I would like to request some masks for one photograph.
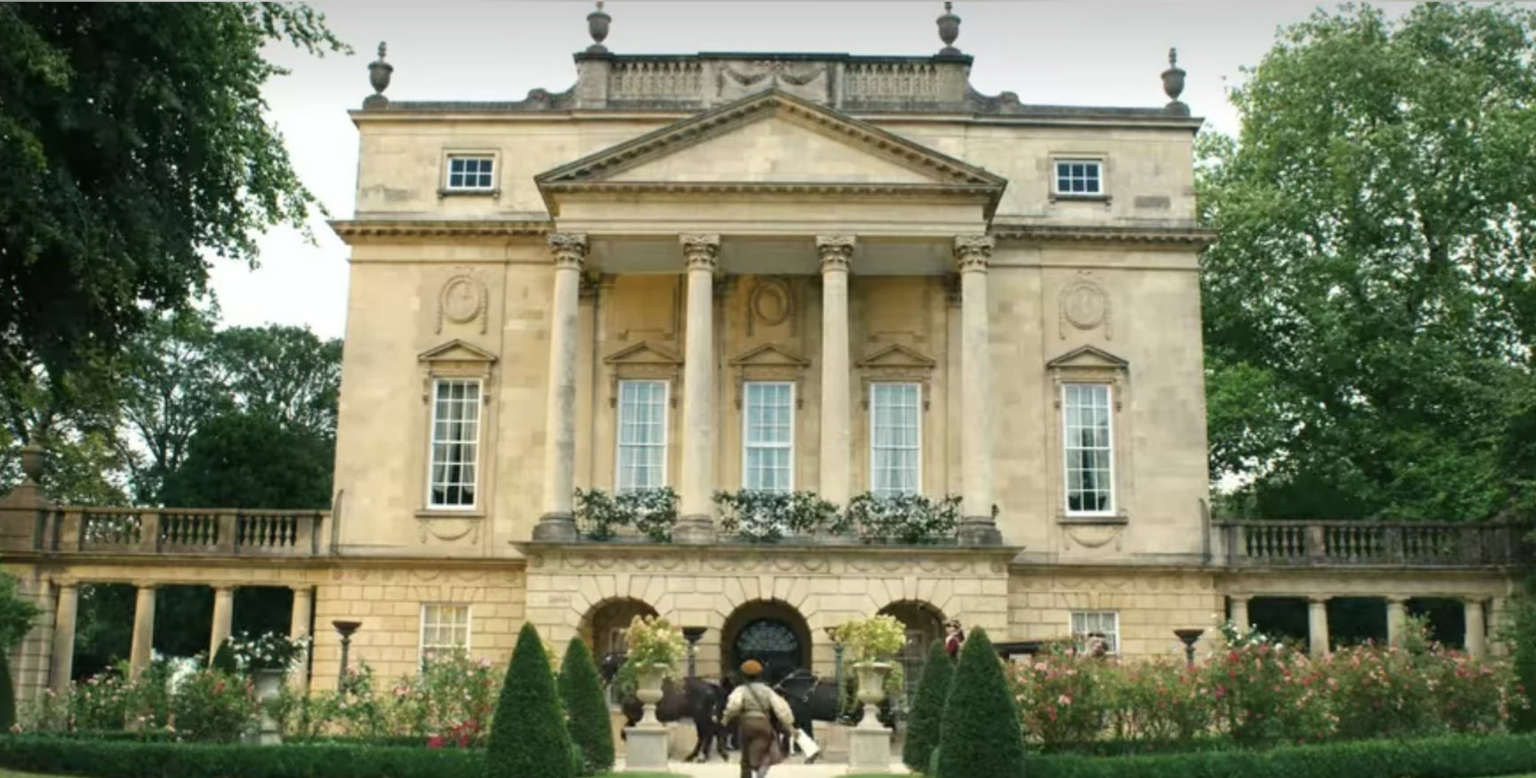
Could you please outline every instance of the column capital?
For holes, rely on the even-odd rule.
[[[996,243],[995,237],[988,235],[959,235],[954,238],[954,255],[960,272],[986,272]]]
[[[288,587],[295,595],[312,596],[314,589],[313,585],[291,585]]]
[[[717,266],[721,240],[719,234],[684,234],[679,237],[685,259],[686,265],[689,270],[707,270],[713,273]]]
[[[1326,606],[1329,601],[1334,598],[1330,596],[1316,595],[1306,596],[1306,598],[1310,606]]]
[[[134,581],[133,586],[139,590],[156,590],[161,584],[157,581]]]
[[[220,584],[215,584],[211,585],[216,594],[227,592],[232,593],[240,587],[234,584],[224,583]]]
[[[839,271],[847,272],[851,267],[851,261],[856,245],[856,236],[850,235],[818,235],[815,240],[820,260],[820,267],[822,272]]]
[[[1411,595],[1395,594],[1383,596],[1383,599],[1390,604],[1399,605],[1405,605],[1412,597]]]
[[[82,584],[80,580],[69,578],[56,578],[52,580],[52,584],[61,590],[78,590]]]
[[[1460,598],[1465,605],[1470,606],[1481,606],[1491,599],[1489,596],[1479,595],[1471,595]]]
[[[580,270],[584,263],[588,252],[589,244],[587,235],[583,233],[555,232],[548,235],[548,242],[554,262],[557,268],[572,268]]]

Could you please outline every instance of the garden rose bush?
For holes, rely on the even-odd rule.
[[[1044,751],[1088,751],[1110,739],[1148,751],[1204,738],[1221,738],[1243,746],[1313,743],[1326,740],[1421,737],[1447,733],[1485,734],[1507,730],[1512,712],[1529,703],[1518,695],[1507,663],[1496,660],[1476,660],[1423,639],[1422,625],[1412,622],[1403,649],[1372,644],[1345,648],[1315,662],[1298,649],[1258,634],[1241,634],[1229,624],[1222,627],[1219,644],[1195,669],[1171,658],[1123,663],[1112,657],[1092,658],[1067,649],[1055,649],[1010,666],[1010,681],[1030,745]]]

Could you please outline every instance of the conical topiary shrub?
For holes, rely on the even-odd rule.
[[[0,646],[0,735],[8,734],[16,723],[16,703],[14,686],[9,666],[8,653],[4,648]]]
[[[945,650],[943,639],[932,642],[921,676],[909,720],[902,753],[902,760],[913,772],[922,773],[929,769],[931,753],[939,746],[944,710],[955,668]]]
[[[526,622],[519,635],[494,717],[485,759],[486,778],[575,778],[572,760],[572,742],[566,726],[548,656],[536,629]]]
[[[604,773],[611,769],[615,760],[615,746],[608,707],[596,667],[587,645],[579,636],[572,639],[564,655],[559,678],[559,691],[568,719],[568,728],[572,741],[580,749],[588,773]]]
[[[1001,660],[987,637],[984,629],[977,628],[968,635],[960,654],[943,714],[937,776],[932,778],[967,778],[983,776],[990,778],[1024,778],[1025,747],[1020,718],[1011,696]]]

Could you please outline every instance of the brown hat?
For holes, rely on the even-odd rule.
[[[750,678],[759,676],[763,669],[761,663],[756,660],[747,660],[742,664],[740,669],[742,674]]]

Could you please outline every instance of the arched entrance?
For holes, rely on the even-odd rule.
[[[628,598],[618,598],[603,602],[589,610],[582,620],[580,634],[591,650],[599,669],[603,669],[606,657],[623,654],[626,650],[625,634],[635,617],[658,617],[657,611],[644,601]],[[617,690],[610,688],[610,703],[618,703]]]
[[[722,631],[722,675],[734,675],[743,662],[753,658],[764,665],[764,681],[775,683],[796,670],[810,667],[812,643],[810,630],[803,617],[792,606],[780,601],[753,601],[740,606],[727,620]]]
[[[906,631],[906,640],[898,659],[904,674],[907,710],[910,710],[920,677],[927,659],[927,652],[932,642],[944,636],[943,624],[944,616],[938,609],[926,603],[917,601],[898,601],[881,609],[878,614],[891,616],[901,622]]]

